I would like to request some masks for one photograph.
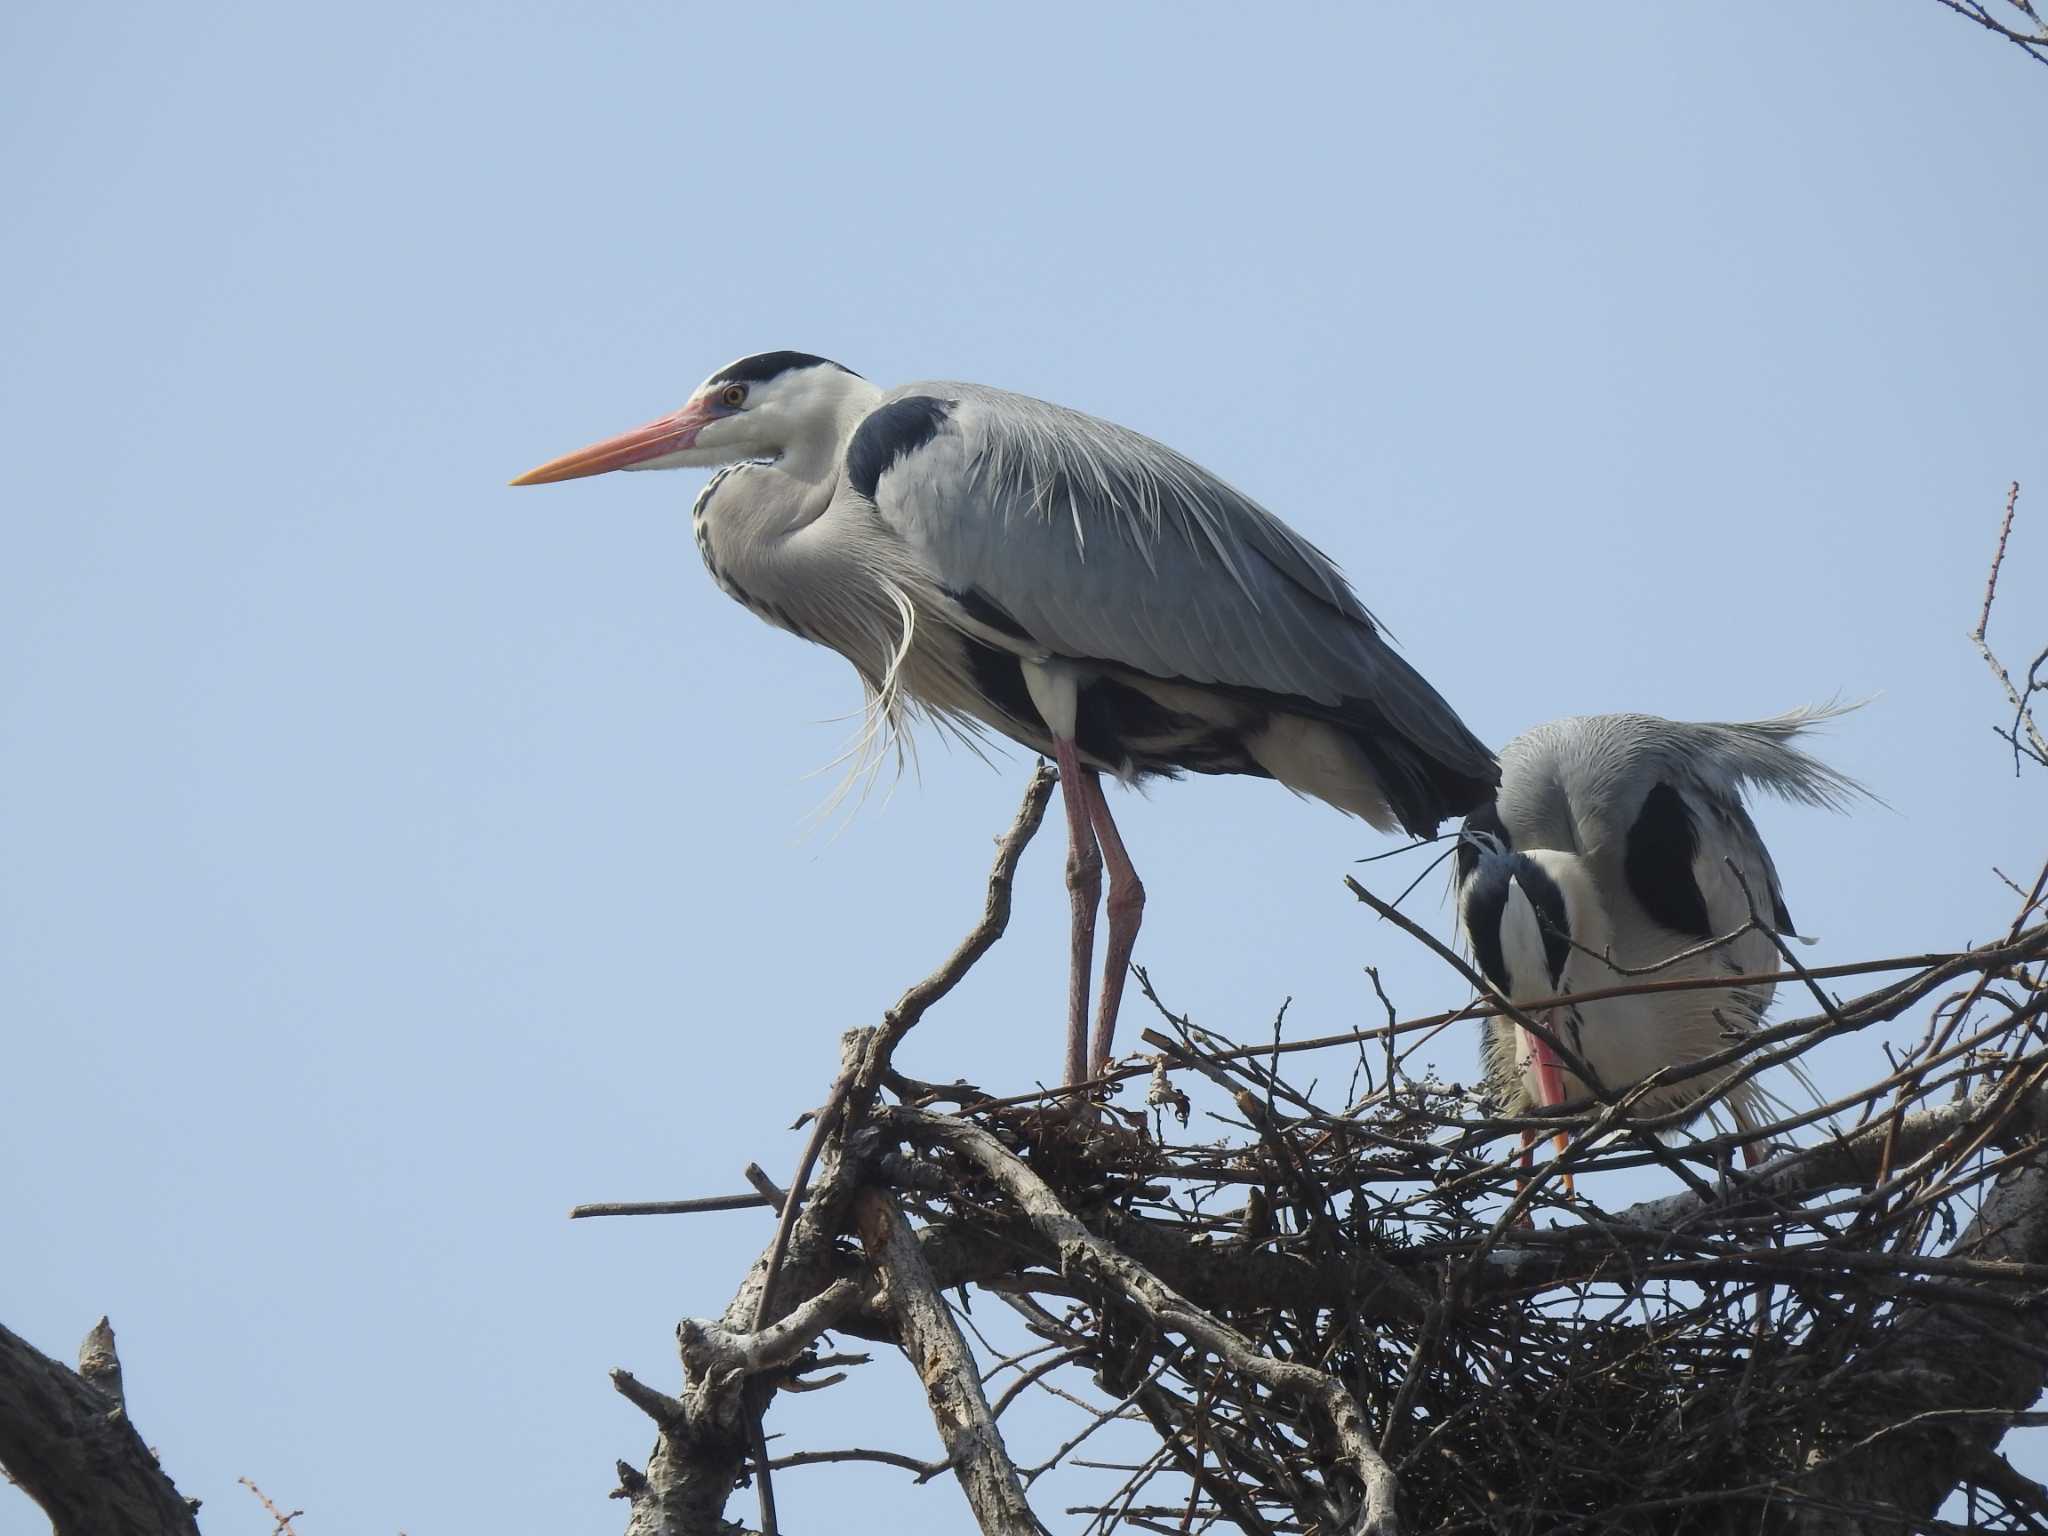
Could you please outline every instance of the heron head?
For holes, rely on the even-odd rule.
[[[1460,913],[1480,971],[1504,996],[1516,1002],[1557,995],[1564,991],[1564,975],[1575,938],[1584,943],[1582,924],[1589,926],[1591,914],[1585,911],[1588,888],[1576,855],[1549,850],[1514,853],[1497,840],[1488,837],[1474,848],[1472,871],[1460,888]]]
[[[678,411],[543,464],[510,482],[514,485],[540,484],[620,470],[709,468],[756,458],[781,458],[815,440],[837,440],[843,405],[856,394],[874,395],[874,387],[841,365],[805,352],[779,351],[748,356],[712,373]]]

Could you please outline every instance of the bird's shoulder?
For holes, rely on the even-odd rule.
[[[927,450],[943,434],[958,435],[958,399],[943,392],[944,386],[910,385],[888,392],[857,424],[848,437],[844,453],[846,480],[853,490],[870,502],[880,501],[882,479],[909,458]]]

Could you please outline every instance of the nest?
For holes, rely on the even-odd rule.
[[[1818,1041],[1925,1013],[1924,1030],[1883,1079],[1844,1100],[1762,1129],[1673,1145],[1621,1095],[1563,1118],[1502,1119],[1458,1087],[1404,1075],[1403,1042],[1495,1003],[1296,1046],[1358,1053],[1343,1095],[1320,1102],[1287,1076],[1295,1046],[1238,1047],[1173,1014],[1139,976],[1159,1015],[1140,1058],[1075,1091],[1010,1100],[905,1078],[890,1065],[895,1046],[1001,933],[1015,861],[1040,820],[1053,777],[1042,769],[1000,849],[984,919],[952,958],[872,1029],[851,1032],[796,1187],[703,1204],[779,1203],[778,1236],[721,1318],[682,1324],[683,1394],[618,1379],[661,1428],[647,1471],[620,1464],[634,1532],[718,1531],[733,1487],[779,1468],[861,1458],[959,1479],[985,1531],[1038,1531],[1037,1493],[1052,1487],[1087,1530],[1306,1532],[1754,1531],[1900,1523],[1899,1466],[1926,1467],[1921,1503],[1968,1485],[1975,1529],[2039,1529],[2048,1496],[1994,1453],[2039,1390],[2047,1267],[2048,929],[2038,918],[2048,868],[2002,940],[1969,952],[1832,968],[1880,984],[1841,1002],[1805,977],[1820,1010],[1729,1046],[1746,1073],[1791,1061]],[[898,1345],[924,1383],[944,1450],[935,1456],[843,1446],[766,1453],[761,1419],[776,1391],[836,1385],[871,1357],[830,1348],[827,1333]],[[1594,1174],[1648,1166],[1668,1171],[1674,1194],[1611,1212],[1582,1193]],[[1057,1449],[1026,1466],[1008,1442],[1026,1400],[1035,1440],[1063,1421]],[[1562,1131],[1563,1150],[1520,1165],[1515,1133]],[[1199,1101],[1228,1133],[1203,1142],[1186,1129]],[[1732,1155],[1749,1138],[1780,1147],[1752,1171]],[[1145,1086],[1143,1110],[1109,1095],[1130,1078]],[[1991,1380],[2020,1358],[2019,1385]]]

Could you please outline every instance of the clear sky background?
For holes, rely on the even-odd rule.
[[[1926,0],[1791,6],[1316,7],[124,6],[16,2],[0,11],[0,293],[0,1210],[0,1320],[64,1359],[102,1311],[117,1325],[134,1417],[217,1536],[270,1529],[235,1477],[250,1474],[319,1533],[617,1530],[611,1466],[652,1439],[604,1378],[615,1364],[672,1387],[674,1321],[719,1310],[769,1230],[761,1214],[569,1224],[573,1202],[733,1191],[749,1158],[785,1173],[846,1026],[868,1023],[964,929],[1025,774],[928,743],[921,775],[836,830],[811,828],[859,692],[843,661],[762,626],[708,583],[687,527],[698,474],[640,475],[513,492],[509,475],[674,406],[715,365],[766,348],[820,351],[882,382],[950,375],[1036,392],[1159,435],[1258,496],[1336,557],[1417,663],[1489,741],[1572,711],[1741,719],[1836,695],[1879,697],[1821,744],[1889,803],[1844,819],[1767,804],[1760,818],[1823,963],[1984,940],[2013,910],[1991,867],[2032,872],[2043,803],[1990,732],[2004,707],[1968,641],[2007,481],[2030,481],[1993,635],[2019,661],[2048,640],[2047,71]],[[1378,1018],[1360,968],[1377,962],[1411,1013],[1461,1001],[1459,984],[1361,911],[1337,882],[1384,839],[1268,783],[1198,780],[1118,803],[1152,899],[1139,952],[1173,1002],[1220,1030],[1328,1033]],[[1026,859],[1012,936],[905,1048],[906,1069],[1018,1091],[1058,1070],[1066,912],[1055,839]],[[861,1468],[789,1472],[779,1483],[790,1529],[884,1530],[959,1518],[956,1492]],[[930,1447],[906,1370],[879,1366],[779,1420],[797,1436]],[[1827,1087],[1874,1076],[1879,1041],[1860,1037],[1818,1064]],[[0,1533],[45,1529],[28,1501],[0,1488]],[[1470,1078],[1472,1038],[1443,1039],[1438,1070]],[[1435,881],[1414,910],[1450,932]]]

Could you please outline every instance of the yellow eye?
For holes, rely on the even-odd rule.
[[[721,393],[720,398],[722,403],[729,408],[737,409],[744,405],[748,392],[746,385],[734,383],[727,386]]]

